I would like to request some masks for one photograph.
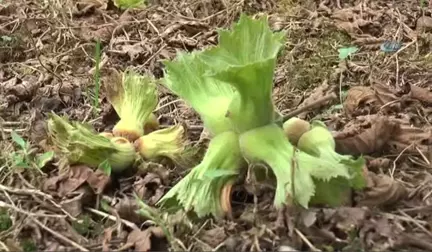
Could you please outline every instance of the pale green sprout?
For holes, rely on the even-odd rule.
[[[114,127],[113,132],[114,136],[124,137],[130,141],[134,141],[138,138],[144,135],[145,124],[154,124],[155,117],[152,115],[152,111],[156,108],[158,100],[156,83],[153,77],[146,75],[141,75],[131,70],[126,71],[121,74],[114,70],[113,69],[110,78],[106,81],[105,86],[107,93],[107,98],[114,108],[120,118],[120,119]]]
[[[116,137],[108,138],[98,134],[90,126],[76,122],[71,123],[65,118],[63,118],[55,114],[51,114],[48,123],[48,131],[50,136],[53,141],[54,145],[61,154],[67,159],[70,164],[85,164],[90,166],[97,167],[107,160],[114,172],[119,172],[131,166],[134,162],[136,158],[135,146],[126,139],[121,137]]]

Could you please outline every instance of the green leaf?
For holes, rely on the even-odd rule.
[[[29,164],[26,162],[25,158],[26,157],[21,154],[15,153],[12,154],[13,165],[18,168],[30,168]]]
[[[209,68],[201,60],[200,52],[194,52],[190,53],[179,53],[174,61],[164,61],[166,71],[164,79],[164,83],[171,91],[184,100],[199,114],[206,128],[214,135],[231,129],[232,127],[230,122],[226,115],[230,103],[234,94],[234,89],[227,84],[209,77],[205,75]]]
[[[112,169],[108,159],[106,160],[104,160],[98,167],[98,169],[102,170],[107,176],[110,176],[111,174]]]
[[[342,60],[343,60],[355,53],[359,50],[359,48],[355,46],[351,46],[353,47],[347,47],[338,49],[339,53],[339,59]]]
[[[219,30],[219,42],[218,46],[202,52],[201,58],[205,63],[211,67],[208,75],[220,81],[228,83],[238,91],[229,107],[229,116],[239,132],[258,127],[271,123],[275,118],[275,113],[272,99],[273,77],[276,64],[277,56],[283,45],[285,34],[281,32],[273,33],[269,26],[266,15],[257,20],[242,14],[238,23],[233,27],[232,31],[224,30]]]
[[[3,35],[4,36],[0,36],[1,40],[3,40],[5,42],[11,42],[13,38],[9,36]]]
[[[106,212],[110,212],[111,210],[110,204],[104,199],[103,198],[100,202],[100,208]]]
[[[54,153],[53,151],[49,151],[37,156],[36,159],[36,164],[38,168],[42,168],[50,161],[54,158]]]
[[[146,0],[114,0],[114,5],[119,8],[122,9],[128,9],[132,8],[145,7]]]
[[[13,141],[17,144],[24,150],[28,149],[27,148],[27,142],[19,135],[14,131],[12,131],[11,136]]]

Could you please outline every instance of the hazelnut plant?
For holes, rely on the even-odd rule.
[[[281,32],[272,32],[265,16],[258,19],[254,19],[243,14],[231,30],[219,30],[219,45],[190,53],[180,52],[174,60],[165,62],[165,76],[163,81],[166,87],[189,104],[200,115],[205,127],[211,133],[212,138],[201,162],[159,200],[158,205],[168,210],[177,211],[181,209],[194,212],[199,218],[209,215],[221,217],[228,213],[231,208],[229,197],[233,183],[242,170],[260,163],[267,165],[276,177],[275,207],[280,208],[285,205],[296,204],[306,208],[312,203],[320,203],[336,205],[341,203],[346,190],[359,189],[365,186],[365,179],[362,171],[365,164],[363,157],[356,159],[350,156],[336,154],[334,139],[324,123],[318,121],[308,122],[293,117],[282,124],[282,117],[276,109],[272,98],[273,78],[277,56],[284,43],[285,34]]]

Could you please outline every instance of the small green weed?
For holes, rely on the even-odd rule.
[[[9,215],[9,214],[6,209],[0,209],[0,232],[8,230],[12,225],[12,220]]]
[[[31,148],[30,144],[14,131],[11,134],[12,139],[18,146],[18,150],[11,154],[11,158],[12,166],[18,168],[35,168],[39,170],[43,168],[46,164],[54,158],[54,152],[52,151],[47,152],[40,154],[35,154],[36,148]]]

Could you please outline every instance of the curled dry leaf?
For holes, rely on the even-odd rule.
[[[357,135],[347,137],[343,134],[335,136],[336,146],[336,151],[341,154],[356,155],[367,154],[377,152],[382,150],[385,145],[391,138],[394,133],[398,128],[398,125],[394,122],[384,118],[380,120],[376,120],[374,124],[368,129]]]
[[[59,175],[51,177],[45,181],[43,186],[43,190],[60,197],[64,197],[69,195],[74,192],[79,188],[84,185],[88,185],[95,193],[100,194],[106,187],[111,182],[111,178],[99,170],[94,171],[87,166],[83,165],[76,165],[70,167],[68,171]]]
[[[392,162],[390,159],[386,158],[377,158],[375,159],[369,160],[367,166],[369,171],[377,172],[378,171],[382,169],[383,170],[387,170],[390,166]]]
[[[299,106],[299,108],[312,104],[317,100],[321,98],[331,94],[333,92],[333,88],[332,87],[328,85],[327,81],[324,81],[324,82],[312,91],[308,96]],[[296,116],[302,119],[304,119],[309,112],[310,111],[306,111]],[[331,101],[330,101],[323,103],[319,105],[323,107],[328,105]]]
[[[349,115],[353,115],[356,109],[362,106],[363,105],[370,106],[373,108],[377,101],[377,99],[374,92],[373,91],[370,87],[361,86],[357,86],[349,89],[348,93],[347,91],[347,96],[345,100],[343,105],[345,110]],[[372,111],[367,111],[370,112]]]
[[[90,174],[90,175],[86,180],[89,185],[94,191],[97,194],[101,194],[107,186],[108,185],[111,183],[111,177],[106,174],[102,171],[98,169]]]
[[[432,140],[432,127],[428,127],[423,129],[419,128],[413,127],[404,124],[399,127],[393,134],[391,138],[388,142],[388,148],[390,153],[400,154],[401,152],[408,153],[413,152],[418,153],[420,150],[423,154],[428,152],[429,148],[432,143],[428,141]]]
[[[145,221],[147,219],[141,215],[136,212],[139,210],[139,206],[137,202],[134,198],[120,198],[114,206],[115,211],[116,211],[121,218],[135,223],[141,223]]]
[[[432,92],[424,88],[413,85],[410,85],[410,90],[409,95],[411,98],[416,99],[420,101],[428,104],[432,104]]]
[[[372,87],[360,86],[353,87],[348,91],[346,99],[344,103],[344,108],[346,112],[349,116],[354,116],[360,114],[367,114],[374,113],[382,109],[388,109],[398,111],[400,110],[400,104],[394,102],[400,99],[388,86],[380,83],[374,83]],[[367,111],[361,111],[365,109]]]
[[[36,77],[32,76],[25,79],[19,80],[18,78],[14,77],[5,82],[0,83],[0,90],[2,94],[6,96],[7,101],[12,104],[12,103],[16,103],[22,101],[31,100],[34,95],[39,87],[40,83]]]
[[[83,165],[77,165],[75,166],[71,166],[69,170],[68,171],[68,175],[59,185],[59,190],[60,196],[65,196],[73,192],[86,182],[86,181],[90,176],[93,172],[93,170],[87,166]]]
[[[209,230],[205,230],[200,233],[199,238],[199,239],[203,241],[212,248],[214,248],[218,246],[220,244],[227,238],[227,233],[226,235],[224,227],[216,227],[214,228]]]
[[[160,239],[165,237],[162,228],[158,227],[150,227],[143,231],[139,230],[133,230],[129,235],[127,239],[127,243],[129,244],[133,244],[134,246],[135,251],[144,251],[142,252],[150,251],[153,246],[157,245],[159,244],[155,244],[154,243],[152,247],[151,237],[159,238]]]
[[[360,195],[360,198],[357,202],[359,206],[367,206],[371,207],[378,206],[385,206],[393,204],[407,197],[408,193],[406,189],[402,184],[388,176],[383,174],[378,175],[369,171],[368,176],[367,186]]]
[[[138,177],[136,181],[134,182],[133,187],[135,192],[137,193],[138,197],[146,202],[150,205],[154,205],[163,196],[164,192],[164,187],[161,179],[157,174],[153,173],[147,173],[147,174],[144,178]]]
[[[397,244],[395,244],[402,233],[402,223],[397,223],[397,220],[391,220],[388,218],[381,216],[375,216],[367,222],[364,225],[359,231],[359,236],[362,241],[366,246],[368,250],[375,251],[389,251]]]
[[[352,230],[355,228],[359,227],[363,224],[370,214],[370,213],[367,209],[363,208],[355,207],[341,207],[336,210],[331,216],[331,223],[339,230],[344,232],[348,232]]]
[[[93,198],[94,195],[91,190],[92,189],[87,186],[83,186],[68,195],[70,195],[70,197],[61,201],[60,204],[68,213],[75,217],[76,217],[82,213],[83,207],[84,205],[88,205],[89,204],[93,201],[94,197]]]
[[[432,31],[432,17],[427,16],[423,15],[417,21],[416,26],[416,30],[421,32],[425,32]]]

